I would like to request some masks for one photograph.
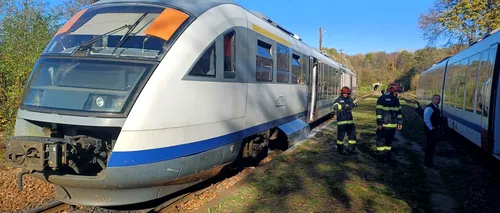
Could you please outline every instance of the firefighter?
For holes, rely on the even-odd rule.
[[[353,119],[352,113],[352,109],[358,105],[350,98],[351,90],[349,87],[346,86],[341,89],[341,96],[336,99],[333,106],[333,110],[336,112],[337,122],[337,149],[339,153],[343,155],[346,154],[344,149],[344,137],[347,132],[348,138],[348,143],[347,152],[350,154],[356,154],[358,153],[355,148],[356,142],[356,131]]]
[[[396,131],[402,129],[403,120],[400,103],[396,93],[402,92],[400,86],[396,83],[391,83],[387,88],[384,94],[378,98],[376,108],[376,113],[377,129],[376,131],[377,139],[376,143],[379,160],[384,161],[391,160],[391,156],[392,142],[394,138]]]

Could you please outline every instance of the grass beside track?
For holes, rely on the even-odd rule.
[[[278,157],[276,164],[262,175],[251,178],[249,182],[238,189],[234,195],[226,198],[217,205],[211,208],[209,212],[353,212],[428,212],[429,208],[428,197],[428,192],[425,186],[423,169],[416,159],[416,155],[395,147],[407,146],[396,141],[394,151],[409,164],[393,166],[379,162],[370,155],[373,151],[375,144],[375,111],[376,97],[370,97],[359,103],[359,107],[353,110],[356,124],[358,140],[358,147],[361,152],[358,156],[342,156],[337,154],[335,145],[336,135],[336,125],[333,124],[305,143],[292,154]],[[405,123],[410,123],[413,118],[405,115]]]

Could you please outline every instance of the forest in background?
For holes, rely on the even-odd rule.
[[[324,48],[323,51],[336,60],[347,65],[357,73],[360,90],[369,90],[374,82],[388,83],[394,81],[398,82],[407,90],[416,89],[418,75],[428,67],[446,57],[455,53],[500,26],[500,0],[436,0],[434,5],[428,12],[421,14],[418,26],[423,31],[423,38],[429,41],[429,46],[413,52],[404,51],[391,53],[381,52],[374,52],[366,54],[346,55],[341,56],[335,48]],[[91,0],[64,0],[59,4],[50,4],[48,0],[0,0],[0,129],[5,129],[7,135],[11,135],[14,128],[17,110],[26,82],[33,67],[44,48],[60,27],[76,13],[91,3]],[[445,40],[445,45],[436,47],[436,42]]]
[[[376,82],[386,83],[393,82],[399,83],[404,90],[415,90],[417,86],[419,74],[439,61],[448,56],[453,54],[456,50],[461,48],[455,47],[443,48],[427,47],[413,52],[406,51],[386,53],[388,52],[373,52],[365,54],[347,55],[342,55],[334,48],[323,48],[323,52],[327,53],[331,57],[337,61],[344,64],[354,71],[357,75],[361,92],[366,92],[373,89],[372,84]]]

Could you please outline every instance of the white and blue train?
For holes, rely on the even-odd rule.
[[[334,61],[319,51],[304,44],[300,38],[257,12],[251,12],[228,0],[102,0],[79,12],[59,30],[44,50],[32,71],[17,115],[15,135],[7,141],[7,159],[10,164],[24,169],[20,175],[29,174],[56,185],[56,198],[68,203],[97,206],[112,206],[139,203],[168,195],[216,175],[222,167],[240,159],[253,158],[266,150],[270,142],[279,135],[287,135],[291,145],[310,130],[310,124],[323,117],[331,115],[333,102],[342,86],[350,86],[355,92],[357,87],[356,75],[343,65]]]
[[[442,113],[446,118],[448,127],[466,138],[490,154],[500,159],[500,112],[500,93],[498,93],[499,84],[500,60],[500,37],[499,28],[457,54],[446,58],[431,67],[420,75],[419,83],[417,91],[418,100],[422,108],[428,104],[433,94],[437,94],[441,95],[442,99],[440,106]]]

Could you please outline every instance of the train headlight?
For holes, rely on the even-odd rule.
[[[116,97],[113,99],[113,103],[112,105],[115,111],[116,110],[118,111],[121,110],[124,104],[124,97]]]
[[[96,98],[96,105],[99,107],[103,107],[105,102],[103,98],[100,96]]]

